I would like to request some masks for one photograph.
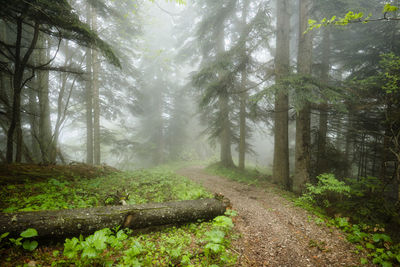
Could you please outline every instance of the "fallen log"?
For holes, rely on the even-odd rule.
[[[47,238],[50,237],[63,237],[90,234],[100,229],[107,228],[112,228],[119,225],[125,228],[138,229],[154,226],[158,226],[170,224],[178,224],[200,220],[208,220],[220,215],[224,214],[228,204],[226,200],[214,199],[199,199],[186,201],[157,203],[152,203],[137,205],[115,206],[110,206],[91,208],[50,211],[23,212],[11,213],[0,213],[0,234],[7,232],[12,236],[18,236],[23,231],[29,228],[33,228],[37,230],[39,237]]]

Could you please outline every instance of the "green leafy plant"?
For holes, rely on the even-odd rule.
[[[237,212],[229,210],[224,216],[216,217],[214,221],[193,223],[179,227],[166,228],[160,231],[147,234],[137,234],[133,236],[131,230],[118,227],[100,230],[91,235],[69,238],[65,240],[63,249],[38,251],[31,255],[24,255],[24,259],[38,255],[34,259],[38,265],[48,265],[51,261],[53,266],[193,266],[232,265],[236,262],[236,255],[229,250],[232,239],[237,237],[232,233],[233,225],[231,217],[235,216]],[[118,201],[123,197],[129,203],[133,204],[154,201],[165,201],[213,197],[213,195],[200,186],[186,178],[175,174],[166,167],[149,170],[143,170],[125,173],[115,173],[102,177],[87,179],[76,178],[64,181],[62,177],[55,177],[46,181],[34,182],[27,181],[24,185],[16,185],[11,188],[12,193],[2,194],[7,197],[0,202],[2,210],[14,211],[29,210],[58,209],[80,207],[89,207],[104,204],[108,198]],[[14,239],[16,245],[12,249],[19,253],[12,253],[11,260],[21,265],[25,264],[16,256],[21,254],[21,249],[24,241],[33,239],[26,236]],[[224,239],[212,238],[214,231],[218,231],[224,234]],[[0,193],[4,192],[4,188],[0,188]]]
[[[319,206],[328,207],[334,202],[350,196],[350,187],[343,182],[336,179],[333,174],[322,174],[317,177],[318,181],[316,185],[310,184],[306,184],[306,192],[301,196],[300,200],[308,202],[315,204]]]
[[[27,229],[21,233],[19,238],[9,238],[9,241],[17,247],[22,246],[25,250],[32,251],[36,249],[38,245],[38,242],[35,240],[30,240],[30,238],[38,236],[37,230],[33,228],[29,228]],[[3,234],[2,236],[3,238],[5,237],[9,234],[6,233],[7,235]]]

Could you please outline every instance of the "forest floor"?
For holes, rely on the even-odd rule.
[[[237,266],[359,266],[362,255],[353,253],[357,250],[355,246],[347,241],[344,234],[336,229],[315,224],[312,214],[296,206],[282,196],[274,185],[270,184],[261,188],[253,185],[248,185],[206,173],[203,167],[195,166],[179,170],[178,174],[185,176],[202,185],[208,190],[214,193],[221,193],[230,200],[234,210],[238,212],[235,223],[236,229],[242,237],[234,243],[235,249],[240,255]]]

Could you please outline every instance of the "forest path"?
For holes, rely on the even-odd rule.
[[[360,266],[360,256],[353,253],[355,247],[346,241],[344,235],[335,229],[319,226],[309,219],[311,215],[306,211],[297,207],[274,191],[272,187],[264,188],[250,186],[221,177],[207,174],[202,167],[196,166],[182,169],[178,171],[179,174],[187,177],[196,182],[201,184],[210,191],[214,193],[221,193],[230,200],[238,215],[235,220],[235,227],[242,237],[233,246],[240,256],[238,266]]]

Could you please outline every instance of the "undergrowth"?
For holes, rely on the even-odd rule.
[[[222,166],[218,163],[214,163],[206,167],[206,172],[210,174],[221,176],[240,182],[245,183],[250,185],[254,185],[259,186],[263,184],[266,180],[267,182],[268,176],[262,173],[255,168],[251,169],[247,168],[245,170],[241,170],[235,167],[233,168],[227,168]]]
[[[400,245],[398,242],[399,236],[394,235],[399,231],[387,231],[390,225],[400,225],[400,219],[394,205],[387,201],[385,197],[385,187],[377,178],[371,177],[363,178],[359,180],[350,180],[340,181],[332,174],[323,174],[317,177],[318,182],[315,184],[308,184],[306,192],[300,197],[296,197],[289,192],[280,190],[276,188],[268,188],[277,192],[297,205],[313,213],[315,217],[309,217],[317,224],[341,229],[347,236],[347,240],[356,245],[355,253],[363,253],[368,258],[362,258],[360,264],[362,265],[371,263],[386,267],[395,266],[400,266]],[[240,171],[236,168],[226,168],[222,167],[218,164],[213,164],[206,168],[208,173],[223,176],[242,183],[260,185],[262,180],[261,175],[255,171]]]
[[[361,264],[366,264],[371,261],[371,262],[385,267],[396,266],[400,265],[400,244],[394,241],[386,229],[388,218],[392,221],[399,220],[399,215],[395,213],[394,207],[384,199],[384,188],[378,179],[372,177],[364,178],[358,181],[351,180],[343,181],[337,180],[333,174],[322,174],[316,178],[318,181],[316,185],[308,184],[306,192],[299,198],[295,200],[295,204],[312,212],[316,215],[315,222],[320,225],[325,225],[329,227],[337,227],[346,233],[348,242],[356,244],[356,253],[364,252],[368,258],[361,258]]]
[[[236,212],[228,211],[225,216],[219,216],[210,222],[201,222],[188,224],[181,227],[170,227],[160,231],[147,234],[133,235],[131,229],[108,228],[102,229],[87,237],[82,236],[66,239],[62,247],[43,247],[30,253],[26,253],[17,247],[13,247],[6,250],[7,254],[3,260],[2,266],[27,266],[26,263],[33,263],[38,266],[51,264],[51,266],[215,266],[234,266],[238,257],[230,248],[231,242],[238,237],[234,235],[232,218]]]
[[[52,178],[46,181],[38,182],[27,181],[23,184],[15,184],[4,186],[0,188],[0,211],[5,212],[51,210],[93,207],[107,205],[117,205],[124,201],[128,204],[139,204],[149,202],[161,202],[205,198],[213,196],[201,187],[188,179],[163,168],[157,168],[150,170],[141,170],[133,172],[118,172],[105,176],[89,179],[82,179],[76,176],[74,179],[64,180],[62,176]]]
[[[233,266],[236,262],[236,255],[230,248],[231,242],[236,237],[233,231],[233,221],[234,211],[228,210],[225,216],[216,217],[213,221],[192,223],[179,227],[165,228],[158,232],[143,234],[134,234],[130,229],[102,229],[87,237],[82,236],[66,239],[64,243],[48,246],[35,241],[35,229],[30,229],[21,233],[21,237],[16,239],[8,238],[6,232],[0,236],[0,266],[49,266],[109,266]],[[182,176],[176,174],[172,171],[183,165],[179,164],[175,166],[165,166],[148,170],[142,170],[131,172],[117,172],[104,176],[86,179],[77,176],[66,179],[60,175],[53,177],[31,181],[27,179],[24,184],[10,184],[0,188],[1,206],[2,212],[9,212],[82,208],[106,205],[114,205],[123,203],[132,204],[184,200],[214,197],[202,187]]]

